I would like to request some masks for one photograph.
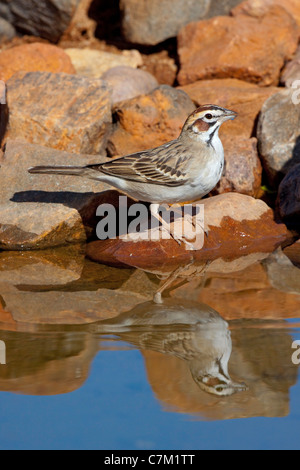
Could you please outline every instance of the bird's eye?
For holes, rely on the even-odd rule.
[[[211,120],[213,117],[213,115],[209,113],[205,115],[205,118],[209,120]]]

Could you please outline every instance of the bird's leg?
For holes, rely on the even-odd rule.
[[[194,260],[192,258],[189,264],[182,266],[180,266],[174,270],[160,287],[155,294],[153,300],[154,302],[159,304],[163,303],[162,298],[162,294],[179,276],[183,272],[193,264]]]
[[[156,218],[167,231],[174,240],[180,245],[181,245],[181,241],[175,237],[174,233],[172,232],[169,224],[163,219],[159,213],[159,209],[160,205],[158,204],[151,204],[150,207],[150,212],[152,216]]]
[[[171,230],[170,224],[163,219],[160,215],[159,213],[159,209],[160,205],[158,204],[152,204],[151,203],[150,208],[151,215],[157,219],[167,231],[174,240],[181,246],[181,242],[185,242],[184,243],[187,247],[187,249],[191,250],[195,249],[192,243],[188,242],[185,238],[178,238],[175,233],[174,230]]]

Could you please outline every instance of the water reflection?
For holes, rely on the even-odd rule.
[[[289,324],[283,319],[299,317],[300,297],[295,279],[300,273],[281,253],[276,253],[263,262],[256,262],[264,256],[254,254],[232,261],[218,260],[202,265],[195,263],[170,268],[162,266],[160,270],[122,269],[94,264],[72,248],[71,252],[0,253],[0,340],[5,343],[7,364],[0,367],[0,390],[33,395],[54,395],[72,392],[84,386],[91,373],[91,364],[96,356],[110,349],[126,352],[123,348],[139,350],[143,358],[148,381],[157,399],[164,409],[192,415],[202,419],[223,419],[256,416],[286,416],[289,412],[289,390],[297,381],[297,367],[291,361],[291,345],[293,341]],[[159,304],[151,301],[159,295],[163,294]],[[108,375],[103,381],[103,387],[111,379]],[[128,362],[128,374],[131,366]]]
[[[138,349],[143,354],[148,381],[156,397],[166,411],[186,413],[202,419],[223,419],[256,416],[286,416],[289,412],[289,389],[297,381],[297,368],[291,361],[291,336],[287,323],[276,321],[232,321],[227,323],[216,311],[205,305],[186,301],[170,300],[161,305],[150,302],[144,303],[113,319],[84,325],[37,325],[21,332],[0,330],[0,338],[5,342],[7,350],[7,366],[0,366],[0,390],[33,395],[49,395],[69,393],[83,386],[89,376],[92,362],[96,355],[108,350],[122,350],[125,355],[127,349]],[[109,376],[103,378],[103,387],[110,380]],[[132,365],[128,364],[128,375]]]
[[[234,382],[230,377],[228,371],[228,363],[231,355],[232,347],[231,337],[227,322],[214,310],[206,305],[193,302],[168,299],[159,305],[150,302],[140,305],[131,311],[103,324],[99,323],[94,330],[100,332],[117,333],[120,339],[134,345],[141,350],[154,351],[176,357],[186,362],[188,367],[195,382],[204,392],[219,396],[228,396],[247,389],[245,384]]]

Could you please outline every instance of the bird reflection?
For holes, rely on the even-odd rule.
[[[233,381],[228,372],[228,364],[232,349],[231,335],[227,323],[215,310],[204,304],[174,299],[166,299],[163,304],[157,304],[153,302],[147,302],[136,307],[132,310],[111,320],[91,325],[93,333],[112,334],[142,350],[151,350],[165,354],[173,355],[187,362],[193,378],[202,391],[219,396],[229,396],[235,393],[247,390],[247,385]]]

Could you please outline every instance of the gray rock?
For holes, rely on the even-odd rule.
[[[89,234],[89,221],[94,217],[96,208],[102,201],[103,192],[111,188],[103,183],[84,180],[80,178],[64,176],[32,175],[28,173],[28,168],[38,165],[84,165],[97,162],[105,161],[105,158],[83,155],[76,155],[30,144],[23,141],[8,141],[5,152],[0,161],[0,249],[7,250],[15,250],[38,249],[75,243],[84,242]]]
[[[295,56],[284,68],[281,75],[281,83],[287,87],[292,88],[296,85],[296,86],[299,90],[300,86],[300,47],[299,47]],[[298,81],[297,85],[295,82]],[[299,98],[299,94],[298,92],[298,96]]]
[[[107,84],[102,80],[83,77],[64,73],[56,74],[44,72],[32,72],[28,73],[20,72],[15,74],[7,81],[7,102],[9,110],[9,120],[5,138],[17,139],[22,138],[28,142],[51,147],[75,153],[99,154],[104,152],[112,121],[110,94]]]
[[[281,183],[279,187],[277,202],[279,213],[282,219],[292,228],[296,228],[300,229],[300,164],[293,167],[284,178]]]
[[[155,77],[148,72],[130,67],[123,66],[119,66],[110,69],[100,77],[107,82],[111,88],[111,97],[113,105],[119,102],[144,94],[150,93],[159,85]]]
[[[0,17],[0,42],[6,39],[11,40],[17,34],[15,28],[7,21],[3,18]]]
[[[277,187],[282,179],[293,166],[300,162],[300,106],[293,103],[295,90],[286,89],[270,97],[263,106],[259,120],[257,134],[259,151],[269,184],[273,187]]]
[[[225,15],[229,14],[232,9],[236,6],[242,2],[242,0],[211,0],[210,7],[205,17],[205,19],[207,18],[211,18],[217,16]]]
[[[17,30],[24,33],[45,38],[53,42],[57,42],[70,23],[80,0],[2,0],[0,7],[0,15],[5,19],[14,25]]]
[[[134,43],[149,45],[155,45],[169,38],[177,36],[180,29],[187,24],[191,22],[221,14],[226,14],[241,1],[239,0],[153,0],[150,2],[142,2],[139,0],[120,0],[120,7],[123,13],[122,27],[126,39]]]

